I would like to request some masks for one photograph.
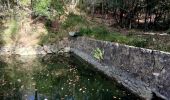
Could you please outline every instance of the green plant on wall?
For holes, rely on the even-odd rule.
[[[104,56],[103,58],[104,54],[104,50],[102,50],[98,48],[96,48],[93,52],[93,57],[100,61],[104,59]]]

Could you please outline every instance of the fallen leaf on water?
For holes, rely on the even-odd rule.
[[[33,83],[31,84],[34,86],[37,84]]]
[[[22,85],[21,88],[22,90],[24,87],[24,85]]]
[[[81,89],[80,87],[79,91],[83,90]]]
[[[17,79],[18,82],[21,82],[21,79]]]

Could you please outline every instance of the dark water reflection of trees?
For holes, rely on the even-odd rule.
[[[44,57],[19,56],[9,57],[1,57],[0,68],[0,100],[114,100],[112,99],[119,100],[137,100],[138,98],[132,94],[127,91],[119,85],[105,77],[100,73],[96,71],[88,64],[84,62],[79,61],[75,58],[69,55],[61,56],[53,56],[49,55]]]

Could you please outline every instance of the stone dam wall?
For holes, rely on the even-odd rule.
[[[95,40],[93,39],[83,37],[79,37],[71,40],[70,44],[71,48],[71,51],[93,65],[95,67],[103,72],[110,77],[114,78],[120,83],[140,96],[148,100],[152,98],[154,92],[157,96],[158,96],[165,99],[170,100],[170,53],[153,50],[141,48],[130,46],[120,44],[111,42]],[[104,51],[103,60],[100,61],[95,58],[93,52],[96,48],[99,48]]]
[[[14,55],[12,54],[21,55],[44,55],[53,53],[64,52],[69,52],[70,50],[70,41],[66,38],[62,39],[64,40],[59,41],[56,43],[49,44],[43,45],[27,46],[22,46],[18,45],[10,46],[12,45],[8,46],[4,46],[0,47],[0,55]]]
[[[0,50],[0,55],[9,55],[13,54],[24,55],[45,54],[51,53],[66,52],[70,52],[70,51],[77,55],[91,64],[96,68],[104,73],[108,76],[115,79],[133,92],[137,94],[147,100],[151,100],[153,93],[162,98],[167,99],[165,100],[170,100],[170,53],[159,51],[141,48],[130,46],[120,44],[111,42],[97,40],[84,37],[71,37],[68,39],[66,38],[57,43],[40,46],[30,47],[22,47],[18,46],[8,47],[1,47]],[[103,57],[104,59],[99,61],[99,60],[94,57],[94,51],[97,47],[104,51]]]

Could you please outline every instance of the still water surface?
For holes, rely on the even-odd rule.
[[[0,60],[0,100],[139,100],[139,98],[112,80],[112,81],[99,72],[90,65],[83,61],[69,54],[63,55],[55,55],[39,56],[17,56],[1,57]]]

